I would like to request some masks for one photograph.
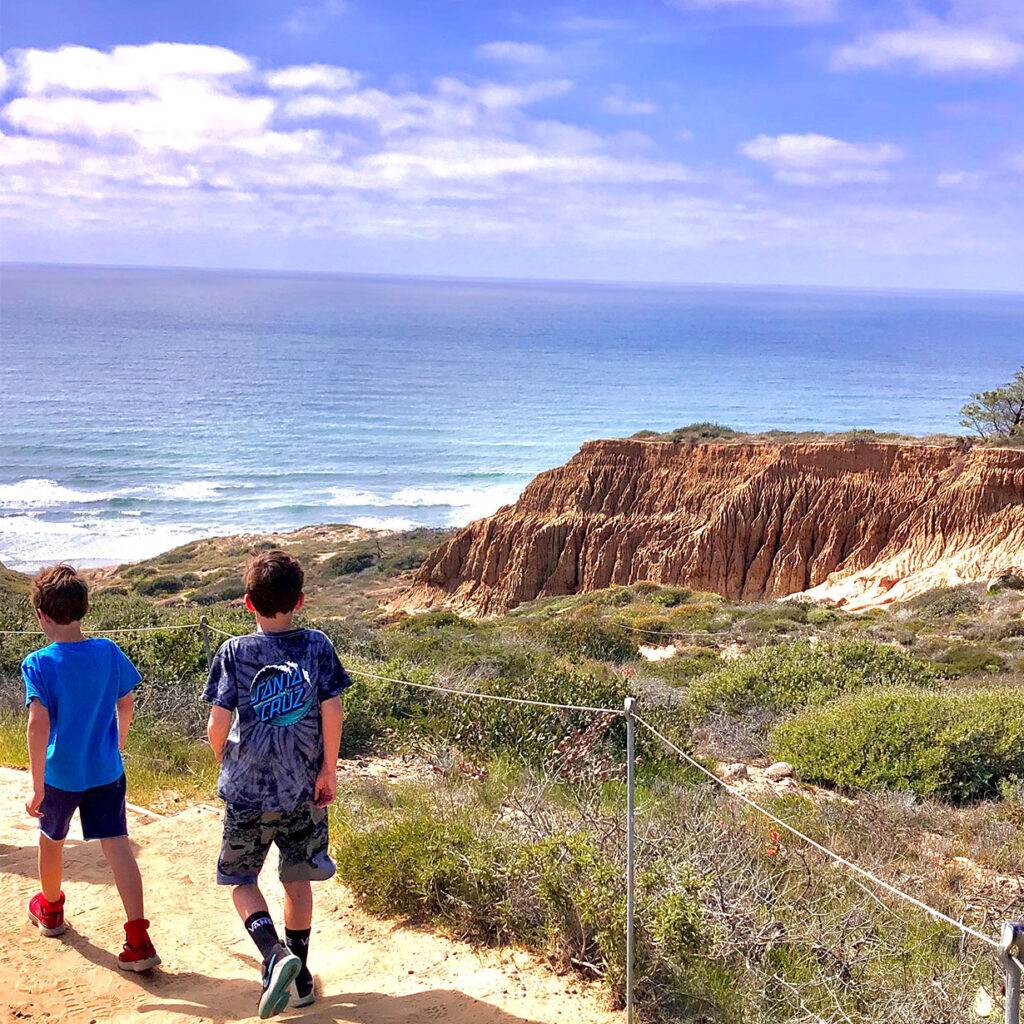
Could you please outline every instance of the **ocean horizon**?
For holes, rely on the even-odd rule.
[[[5,264],[0,267],[3,429],[0,433],[0,562],[25,571],[62,558],[87,566],[144,558],[203,535],[288,529],[325,521],[388,529],[461,525],[513,500],[536,473],[566,461],[584,441],[712,419],[741,430],[880,430],[922,435],[960,432],[958,410],[972,392],[1000,385],[1024,362],[1024,293],[960,292],[404,277],[381,275]]]

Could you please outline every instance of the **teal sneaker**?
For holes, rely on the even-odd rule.
[[[262,980],[262,994],[260,999],[258,1015],[260,1019],[267,1019],[279,1014],[287,1007],[289,1000],[289,989],[302,967],[300,959],[288,951],[283,944],[278,944],[264,962]]]

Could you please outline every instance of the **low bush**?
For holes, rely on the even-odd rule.
[[[350,553],[334,555],[323,564],[322,571],[325,576],[330,578],[356,574],[374,566],[378,560],[377,553],[370,551],[363,551]]]
[[[950,647],[943,655],[931,662],[937,672],[947,678],[958,678],[983,672],[990,673],[997,673],[1005,670],[1007,666],[1005,659],[999,655],[985,648],[962,644],[958,644]]]
[[[602,838],[592,832],[556,830],[539,837],[463,805],[453,812],[451,801],[419,798],[406,807],[395,809],[385,822],[357,822],[340,814],[333,850],[340,879],[353,889],[371,911],[438,923],[466,938],[517,943],[545,952],[563,969],[586,967],[604,977],[621,1006],[625,992],[626,898],[621,849],[613,834]],[[642,1002],[665,1008],[690,1004],[694,956],[706,947],[701,896],[707,883],[683,863],[660,859],[638,875],[638,901],[652,909],[637,922],[636,983]]]
[[[809,705],[820,705],[848,692],[876,685],[915,687],[933,687],[936,680],[935,672],[924,663],[890,647],[861,640],[840,640],[816,645],[808,641],[760,648],[718,670],[696,679],[690,687],[689,698],[695,710],[701,713],[719,710],[733,714],[756,708],[780,712],[793,710]]]
[[[620,663],[637,657],[637,641],[620,626],[604,624],[596,620],[579,620],[557,619],[548,624],[544,630],[547,641],[558,652],[571,657]],[[644,635],[636,634],[638,638]]]
[[[653,603],[659,606],[667,608],[673,608],[688,600],[693,596],[692,591],[686,588],[678,587],[663,587],[651,594],[649,599]]]
[[[982,609],[981,600],[968,585],[950,588],[939,588],[925,593],[909,602],[909,606],[918,610],[931,617],[949,618],[964,615],[974,615]]]
[[[793,764],[801,778],[850,790],[904,790],[922,797],[939,797],[957,802],[998,797],[1005,783],[1024,778],[1024,693],[1015,687],[950,693],[934,693],[913,689],[875,689],[852,695],[830,706],[809,709],[777,727],[772,736],[772,754]]]
[[[199,605],[208,605],[223,601],[237,600],[245,595],[245,584],[241,576],[233,575],[218,579],[195,591],[190,596],[190,600]]]
[[[807,610],[805,621],[810,625],[814,625],[818,626],[829,625],[842,621],[843,615],[837,610],[832,608],[821,606],[817,606]]]

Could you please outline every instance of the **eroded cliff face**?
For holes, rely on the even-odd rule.
[[[400,604],[409,611],[445,606],[475,616],[498,615],[528,600],[650,580],[717,592],[732,599],[752,600],[802,594],[856,610],[909,598],[934,587],[985,579],[1007,567],[1024,565],[1024,451],[869,443],[679,445],[622,440],[589,442],[565,465],[537,476],[516,503],[464,528],[426,561]]]

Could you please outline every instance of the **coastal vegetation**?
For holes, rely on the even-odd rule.
[[[1022,366],[1008,383],[999,388],[974,394],[971,401],[961,408],[961,424],[975,432],[983,439],[991,443],[1011,444],[1024,443],[1024,366]]]
[[[384,613],[380,602],[401,589],[420,554],[439,538],[422,532],[381,537],[340,526],[300,532],[291,543],[309,568],[308,622],[326,630],[357,682],[346,698],[345,756],[402,758],[420,769],[412,778],[344,784],[332,819],[339,876],[372,912],[410,917],[480,941],[520,944],[546,953],[557,968],[603,979],[613,1000],[623,998],[625,961],[624,722],[617,716],[477,700],[458,690],[617,710],[628,693],[638,697],[642,716],[712,771],[725,772],[766,808],[811,837],[948,914],[987,931],[997,919],[1024,916],[1024,626],[1024,580],[1009,571],[988,583],[932,591],[904,604],[857,615],[804,601],[741,603],[682,587],[644,583],[530,602],[505,615],[479,622],[443,609],[416,615]],[[649,1022],[939,1021],[967,1024],[979,987],[998,999],[991,954],[913,908],[888,900],[705,779],[642,729],[638,731],[638,993]],[[130,799],[164,809],[214,797],[215,767],[203,740],[205,653],[198,629],[120,634],[117,638],[145,675],[128,752]],[[252,627],[236,592],[241,564],[258,538],[200,541],[138,565],[96,571],[90,629],[187,625],[205,614],[216,631],[240,633]],[[39,637],[0,636],[0,762],[25,764],[19,661]],[[22,576],[1,578],[0,629],[34,629]],[[772,782],[765,770],[782,759],[794,772]],[[408,687],[403,681],[452,689],[455,694]]]

